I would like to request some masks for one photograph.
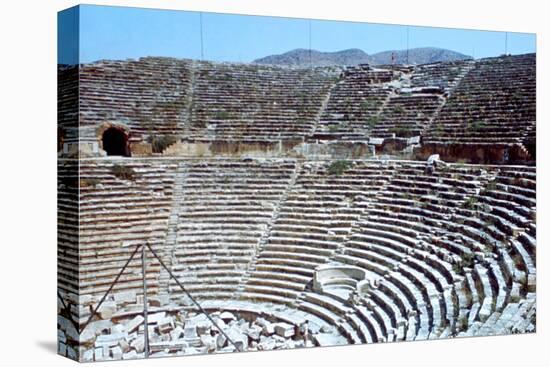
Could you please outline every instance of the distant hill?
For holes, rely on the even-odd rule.
[[[391,57],[392,53],[395,53],[397,64],[403,64],[407,63],[407,50],[393,50],[385,51],[369,55],[360,49],[349,49],[335,52],[324,52],[315,50],[311,50],[311,62],[313,66],[327,66],[334,65],[349,66],[366,63],[373,65],[388,64],[392,63]],[[409,49],[408,64],[421,64],[438,62],[443,61],[451,61],[469,59],[473,57],[450,50],[430,47]],[[267,56],[253,61],[254,63],[263,64],[281,65],[310,66],[310,51],[307,49],[295,49],[282,54]]]

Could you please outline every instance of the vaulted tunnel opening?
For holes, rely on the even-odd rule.
[[[123,130],[112,127],[104,131],[102,136],[103,148],[108,156],[130,156],[130,151],[128,141],[128,137]]]

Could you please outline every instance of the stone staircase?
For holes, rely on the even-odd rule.
[[[184,194],[184,189],[187,173],[187,169],[184,162],[180,162],[177,167],[171,209],[166,233],[165,242],[163,247],[161,256],[167,267],[171,269],[174,262],[174,257],[173,252],[177,244],[179,216],[182,201]],[[159,295],[169,295],[169,285],[170,277],[167,271],[163,268],[161,271],[159,278]]]
[[[324,98],[320,107],[314,119],[314,124],[309,134],[308,135],[310,136],[314,134],[317,130],[322,117],[328,105],[333,90],[337,85],[339,83],[343,80],[340,76],[337,81],[331,85],[326,94],[325,98]]]
[[[240,281],[237,289],[237,293],[235,299],[238,299],[243,292],[251,273],[255,270],[258,259],[269,239],[271,235],[271,231],[279,216],[279,212],[282,205],[287,199],[295,184],[302,167],[302,161],[296,161],[296,165],[294,171],[291,176],[287,186],[276,205],[273,211],[272,216],[267,224],[266,229],[259,240],[255,253]]]

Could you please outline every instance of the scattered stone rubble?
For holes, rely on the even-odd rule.
[[[158,307],[151,307],[148,316],[149,357],[158,357],[172,355],[185,355],[242,351],[253,351],[308,347],[319,345],[332,345],[339,343],[330,329],[326,332],[317,327],[304,328],[305,320],[301,325],[284,321],[246,315],[241,315],[237,312],[221,311],[214,311],[209,314],[218,327],[212,324],[205,314],[189,310],[174,303],[158,304],[158,297],[152,297],[152,303]],[[58,316],[58,353],[73,358],[80,356],[81,362],[143,358],[145,354],[144,321],[142,304],[135,303],[139,297],[133,292],[124,292],[122,297],[109,297],[108,305],[104,308],[110,312],[100,312],[79,336],[73,324],[63,316]],[[226,335],[219,331],[220,327]]]

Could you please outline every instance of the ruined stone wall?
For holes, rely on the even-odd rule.
[[[80,66],[80,87],[75,86],[77,68],[60,68],[60,143],[69,134],[67,126],[76,106],[70,92],[76,89],[80,92],[80,136],[86,155],[102,154],[101,135],[107,125],[127,130],[131,150],[138,156],[166,154],[231,155],[238,156],[244,154],[264,156],[294,155],[299,141],[311,144],[346,141],[367,144],[373,139],[403,139],[416,138],[423,148],[416,151],[419,158],[437,152],[450,161],[490,162],[493,156],[501,163],[534,162],[536,129],[535,116],[535,54],[450,63],[441,63],[405,68],[387,69],[362,66],[347,69],[342,74],[338,68],[297,69],[271,66],[204,62],[163,58],[146,58],[135,61],[104,61]],[[156,139],[171,141],[159,148]],[[335,158],[343,156],[331,148]],[[389,142],[377,145],[388,147],[393,144]],[[412,146],[400,153],[409,154]]]

